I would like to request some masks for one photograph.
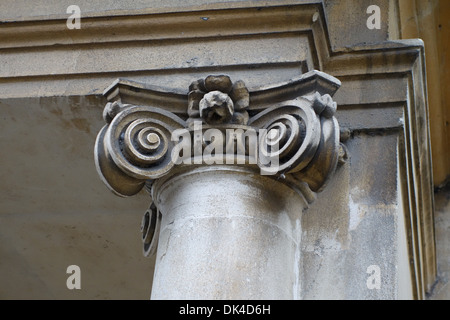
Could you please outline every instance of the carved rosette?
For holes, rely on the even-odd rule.
[[[210,75],[204,79],[200,79],[191,83],[189,87],[188,102],[188,106],[189,124],[196,120],[202,120],[204,123],[212,125],[227,124],[247,124],[249,117],[247,110],[249,106],[249,92],[243,81],[232,82],[229,76],[225,75]]]
[[[243,81],[232,82],[229,76],[221,75],[210,75],[191,84],[185,100],[187,121],[161,107],[125,104],[117,100],[106,105],[103,116],[107,123],[98,134],[95,147],[95,159],[98,172],[105,183],[112,191],[121,196],[130,196],[139,192],[146,183],[165,176],[176,166],[227,164],[237,164],[229,161],[230,155],[240,165],[248,165],[260,169],[260,174],[272,177],[289,185],[303,195],[310,202],[314,200],[314,193],[322,190],[337,167],[339,156],[343,151],[339,141],[339,126],[335,117],[336,104],[327,92],[332,85],[336,89],[340,84],[338,80],[317,71],[307,77],[281,85],[249,92]],[[156,245],[160,215],[153,203],[143,218],[142,229],[145,255],[152,254]],[[311,81],[319,89],[311,91]],[[252,109],[253,100],[256,106]],[[180,150],[183,156],[180,160]]]

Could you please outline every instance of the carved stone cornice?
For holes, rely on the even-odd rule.
[[[234,82],[226,75],[214,75],[192,82],[188,95],[141,86],[138,91],[129,81],[124,94],[119,94],[119,87],[125,82],[117,81],[105,93],[110,99],[104,110],[104,118],[107,123],[98,134],[95,149],[96,164],[98,172],[107,186],[118,195],[129,196],[136,194],[149,182],[165,175],[175,166],[226,164],[248,165],[258,167],[261,174],[270,176],[279,181],[284,181],[311,202],[313,197],[311,192],[320,192],[337,166],[339,151],[339,126],[335,117],[336,105],[331,96],[340,84],[339,80],[318,71],[313,71],[289,82],[274,86],[248,90],[242,80]],[[140,94],[144,105],[128,104],[126,94],[131,91]],[[184,112],[177,104],[184,102]],[[113,90],[117,94],[111,96]]]

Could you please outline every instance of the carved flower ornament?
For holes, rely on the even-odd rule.
[[[249,92],[243,81],[232,82],[229,76],[223,75],[211,75],[203,79],[193,81],[189,87],[188,102],[188,114],[191,120],[196,120],[201,119],[208,124],[213,125],[229,123],[246,125],[250,116],[246,110],[249,105]]]

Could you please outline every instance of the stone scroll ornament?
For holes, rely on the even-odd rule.
[[[259,169],[260,173],[284,182],[300,192],[309,202],[313,202],[315,192],[320,192],[336,169],[342,148],[339,139],[339,126],[335,117],[336,105],[329,94],[311,90],[304,90],[294,84],[290,87],[289,83],[257,92],[250,92],[243,81],[232,82],[227,75],[212,75],[191,83],[186,99],[186,119],[159,107],[129,104],[119,101],[109,102],[105,107],[103,116],[107,124],[99,131],[95,146],[95,161],[98,173],[106,185],[117,195],[128,196],[136,194],[147,184],[166,175],[176,166],[211,165],[204,153],[215,143],[215,157],[230,157],[229,153],[239,153],[245,159],[240,165],[249,165]],[[141,228],[146,256],[155,251],[160,214],[153,203],[144,216]],[[184,151],[190,159],[175,159],[174,155],[179,155],[179,137],[192,142]],[[204,162],[198,162],[198,154],[205,156]],[[226,135],[231,130],[242,135]],[[215,139],[207,135],[214,129]],[[251,133],[255,139],[251,140],[247,133]],[[253,99],[257,107],[252,109]],[[257,108],[263,102],[265,108]],[[222,133],[224,138],[217,138]],[[200,152],[195,153],[196,147]]]

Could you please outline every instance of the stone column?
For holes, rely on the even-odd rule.
[[[301,234],[300,217],[307,204],[304,199],[283,183],[275,181],[247,168],[228,166],[217,166],[213,168],[198,168],[157,182],[154,189],[155,200],[162,215],[161,227],[152,293],[152,299],[291,299],[299,297],[300,279],[300,240]]]
[[[142,228],[145,255],[157,254],[152,294],[152,299],[299,299],[301,295],[301,216],[335,171],[340,153],[344,152],[339,143],[339,127],[335,117],[336,105],[329,94],[340,85],[338,80],[319,72],[312,72],[286,84],[249,92],[243,81],[232,82],[227,75],[212,76],[192,82],[186,97],[187,120],[161,108],[131,105],[118,101],[107,103],[104,114],[107,124],[98,135],[95,151],[97,169],[105,183],[117,194],[127,196],[137,193],[145,186],[151,194],[152,204],[144,216]],[[172,101],[183,98],[172,96]]]

